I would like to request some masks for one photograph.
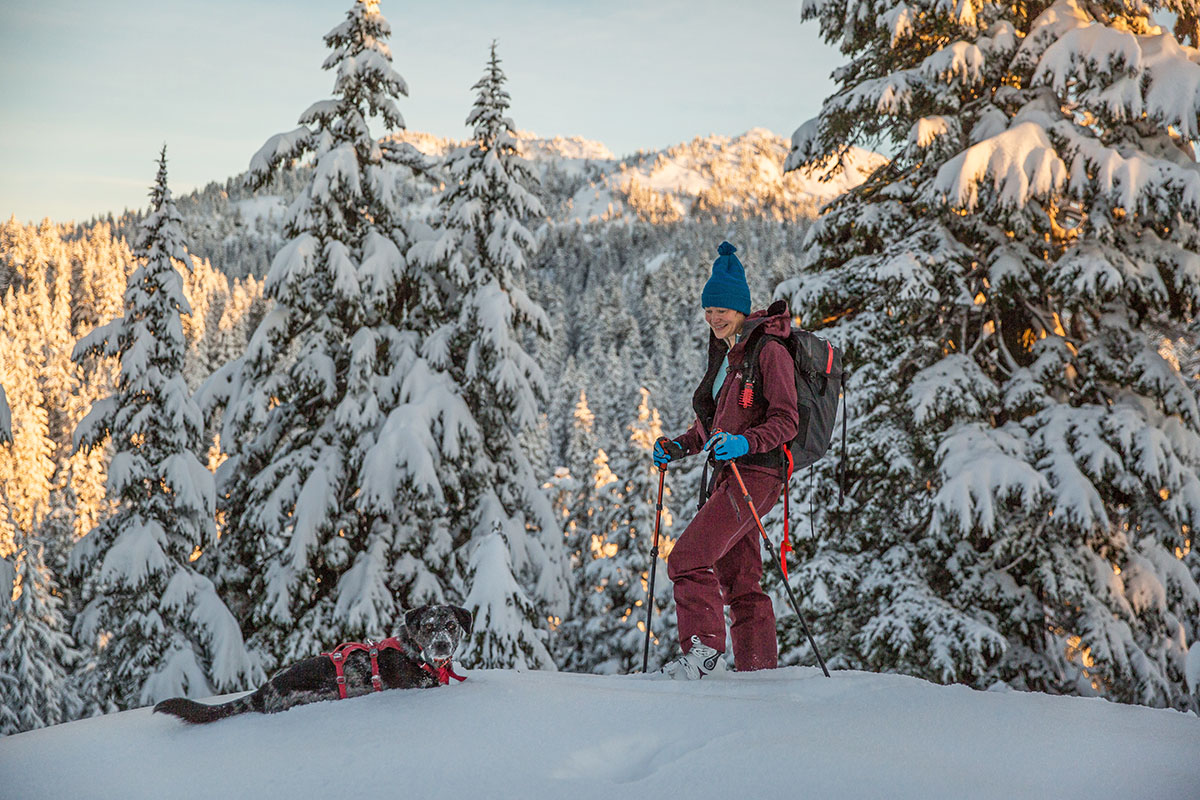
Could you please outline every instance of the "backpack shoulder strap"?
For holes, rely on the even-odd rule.
[[[790,337],[786,338],[772,334],[760,333],[754,339],[747,348],[743,363],[743,375],[748,377],[751,383],[757,376],[760,356],[763,349],[770,341],[780,342],[792,355],[792,348],[789,344]]]
[[[743,407],[749,407],[753,402],[755,389],[760,371],[759,367],[761,353],[764,347],[773,340],[782,344],[794,361],[794,353],[790,343],[790,337],[786,339],[772,334],[760,333],[749,344],[742,364],[742,375],[743,387],[739,402]]]

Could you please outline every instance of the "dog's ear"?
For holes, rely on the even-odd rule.
[[[433,606],[426,605],[411,610],[405,613],[404,617],[404,621],[406,628],[413,629],[419,627],[421,619]]]
[[[473,620],[471,612],[465,608],[456,606],[450,606],[452,612],[463,629],[465,635],[471,635],[473,626]]]

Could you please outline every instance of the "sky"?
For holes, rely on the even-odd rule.
[[[267,137],[296,127],[299,115],[312,103],[332,96],[333,74],[320,68],[327,54],[322,36],[343,20],[353,0],[0,0],[0,219],[74,221],[146,205],[159,149],[167,144],[170,187],[178,195],[242,172]],[[411,90],[400,106],[408,128],[460,139],[470,134],[464,124],[491,42],[495,38],[512,99],[510,114],[517,128],[545,136],[579,136],[604,143],[617,155],[662,148],[708,134],[733,135],[761,126],[785,137],[817,112],[834,85],[828,76],[844,59],[820,40],[817,22],[801,22],[801,0],[605,0],[436,0],[432,2],[381,1],[381,12],[391,22],[393,63]]]

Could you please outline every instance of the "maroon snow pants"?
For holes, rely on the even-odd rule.
[[[697,635],[702,643],[723,653],[726,644],[724,606],[730,606],[731,623],[730,632],[737,671],[776,668],[778,650],[772,601],[760,586],[763,567],[759,541],[760,533],[731,469],[724,468],[710,497],[675,543],[668,557],[668,574],[674,586],[679,637],[684,651],[690,649],[692,635]],[[783,484],[777,474],[748,467],[739,470],[761,518],[778,501]]]

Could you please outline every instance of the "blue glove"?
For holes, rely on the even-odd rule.
[[[747,440],[744,436],[731,434],[724,432],[718,432],[712,436],[704,446],[704,450],[711,450],[717,461],[728,461],[749,453],[749,445]]]
[[[679,443],[669,440],[664,437],[661,437],[656,441],[653,453],[653,458],[655,465],[661,469],[666,467],[667,463],[675,459],[681,458],[684,454],[683,448]]]

